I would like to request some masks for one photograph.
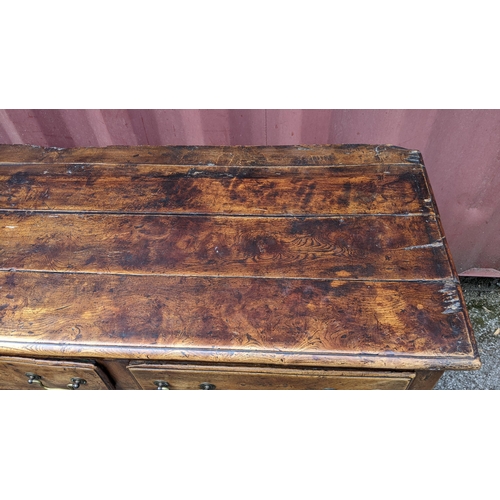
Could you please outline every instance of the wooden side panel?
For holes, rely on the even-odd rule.
[[[413,373],[336,371],[316,370],[302,370],[267,368],[251,368],[215,366],[211,367],[191,365],[132,365],[128,368],[142,388],[148,390],[159,390],[154,381],[166,382],[170,390],[202,390],[202,384],[210,384],[214,390],[311,390],[326,389],[349,390],[406,390],[414,377]]]
[[[0,357],[0,390],[19,390],[32,389],[36,390],[55,389],[68,389],[68,384],[72,383],[71,378],[77,378],[85,380],[77,390],[105,390],[114,388],[105,373],[92,363],[75,361],[48,360],[6,357]],[[26,374],[32,374],[38,376],[41,383],[28,383],[29,376]]]
[[[381,364],[383,359],[390,360],[395,368],[411,362],[422,368],[428,363],[455,365],[464,368],[478,366],[454,282],[375,282],[327,280],[176,277],[18,272],[0,272],[1,299],[0,304],[0,340],[21,343],[58,343],[64,351],[70,347],[92,346],[94,352],[114,346],[205,350],[206,361],[221,351],[245,358],[262,351],[276,360],[298,357],[307,362],[333,362],[344,355],[374,357]],[[423,358],[430,358],[422,365],[418,362]],[[353,359],[354,366],[359,366],[360,360]]]
[[[417,163],[421,161],[420,152],[392,146],[356,145],[337,145],[287,146],[256,146],[252,147],[238,146],[182,146],[162,147],[140,146],[134,147],[112,146],[101,148],[86,148],[64,149],[14,145],[0,145],[0,163],[28,163],[39,162],[47,164],[70,163],[103,163],[107,164],[126,163],[138,163],[157,164],[241,166],[268,165],[357,165],[377,163],[387,164],[412,162]]]
[[[248,276],[371,279],[434,279],[451,278],[452,274],[436,221],[432,216],[400,217],[273,218],[255,217],[145,216],[20,213],[0,213],[0,270],[19,269],[32,270],[185,275]]]
[[[64,166],[38,165],[0,166],[0,209],[18,210],[81,211],[100,211],[130,213],[222,214],[240,215],[385,214],[429,213],[430,200],[421,166],[386,166],[382,165],[359,167],[250,167],[185,167],[179,166],[159,167],[143,165],[131,166],[104,166],[72,164]]]
[[[136,380],[131,374],[127,367],[129,363],[129,360],[119,359],[98,359],[99,365],[104,367],[116,385],[115,389],[122,390],[133,390],[140,389],[140,387]]]

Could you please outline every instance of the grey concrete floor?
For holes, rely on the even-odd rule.
[[[435,387],[436,390],[493,390],[500,389],[500,279],[476,278],[461,278],[461,282],[467,307],[478,346],[479,353],[482,363],[481,369],[473,371],[446,371]]]

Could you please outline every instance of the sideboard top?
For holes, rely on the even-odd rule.
[[[332,145],[257,147],[119,147],[63,149],[0,145],[0,353],[13,354],[67,355],[324,366],[412,369],[469,369],[481,366],[460,288],[420,152],[386,145]]]
[[[72,163],[115,164],[175,165],[210,166],[300,166],[349,165],[421,163],[421,155],[419,151],[388,145],[371,145],[341,144],[337,145],[260,146],[118,146],[78,148],[45,148],[27,145],[0,145],[0,164],[23,163],[65,164]]]

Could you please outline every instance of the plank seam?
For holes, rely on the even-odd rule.
[[[182,277],[206,279],[225,279],[286,280],[319,281],[337,281],[344,282],[348,281],[364,283],[399,283],[403,282],[414,283],[453,283],[458,284],[461,282],[455,280],[453,276],[446,278],[424,279],[375,279],[340,277],[325,278],[313,277],[284,277],[281,275],[276,276],[234,275],[184,274],[145,273],[123,272],[87,271],[70,271],[29,269],[7,268],[0,268],[0,272],[9,273],[67,274],[70,275],[99,275],[147,277]]]

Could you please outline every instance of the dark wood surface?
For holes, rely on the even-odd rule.
[[[334,146],[262,147],[123,147],[62,150],[0,145],[0,353],[81,356],[120,359],[146,359],[411,370],[474,369],[481,365],[459,285],[420,153],[391,146]]]
[[[110,165],[125,164],[245,166],[334,165],[408,164],[421,162],[421,156],[418,151],[387,145],[356,145],[344,144],[340,145],[264,146],[172,146],[168,147],[142,146],[112,146],[101,148],[46,148],[24,145],[0,145],[0,164],[28,164],[37,163],[66,165],[88,163]]]
[[[66,165],[0,165],[0,208],[7,210],[27,210],[93,212],[188,214],[277,215],[399,214],[426,213],[430,211],[430,199],[421,166],[411,164],[406,166],[382,165],[367,166],[241,167],[195,167],[175,166],[74,164]]]
[[[223,356],[261,362],[270,357],[281,363],[314,363],[321,356],[321,363],[336,364],[341,356],[349,358],[351,366],[362,367],[367,363],[360,355],[371,357],[379,367],[426,368],[474,366],[474,351],[467,331],[464,313],[452,281],[407,282],[381,281],[189,277],[149,276],[61,273],[5,272],[0,274],[0,289],[10,292],[0,307],[1,330],[0,345],[7,341],[40,346],[51,344],[66,351],[71,346],[81,349],[87,347],[103,356],[110,353],[130,358],[141,346],[147,350],[157,347],[172,349],[156,356],[215,360]]]
[[[0,234],[2,241],[0,256],[0,269],[96,273],[213,276],[245,276],[371,279],[408,279],[417,280],[452,279],[452,272],[436,220],[433,216],[417,217],[309,217],[305,218],[202,216],[151,216],[108,214],[90,214],[0,213]]]

